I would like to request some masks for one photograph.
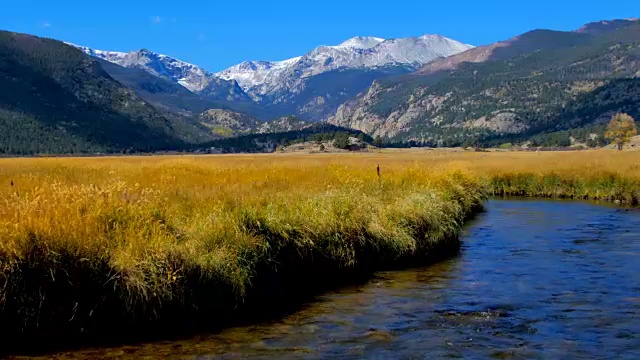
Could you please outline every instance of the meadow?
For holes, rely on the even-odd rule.
[[[0,337],[42,337],[51,340],[87,336],[129,336],[134,333],[160,333],[199,326],[220,326],[239,317],[267,311],[272,307],[338,284],[364,278],[376,270],[400,266],[421,265],[457,253],[465,221],[478,212],[489,194],[600,199],[637,205],[640,198],[640,152],[593,151],[550,153],[500,152],[488,153],[409,150],[354,154],[281,154],[249,155],[0,159]]]

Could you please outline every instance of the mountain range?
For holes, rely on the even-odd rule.
[[[303,56],[276,62],[254,61],[247,61],[220,72],[216,75],[224,79],[237,81],[243,89],[255,99],[261,101],[268,98],[270,102],[282,102],[293,93],[299,93],[305,86],[305,79],[317,75],[340,69],[373,69],[398,66],[408,69],[415,69],[435,59],[445,57],[468,50],[473,47],[438,35],[425,35],[420,37],[416,37],[387,40],[375,37],[354,37],[336,46],[320,46]]]
[[[573,31],[534,30],[501,42],[475,47],[437,35],[394,39],[355,37],[335,46],[320,46],[304,55],[283,61],[247,61],[217,73],[180,60],[145,49],[129,52],[104,51],[24,34],[0,31],[0,152],[13,154],[142,151],[196,148],[222,138],[244,135],[242,141],[255,138],[246,135],[263,133],[354,129],[390,142],[437,146],[515,142],[551,146],[601,142],[605,122],[614,112],[625,111],[636,117],[640,114],[640,23],[635,19],[594,22]],[[338,127],[313,127],[313,122],[327,122]]]
[[[340,104],[371,85],[372,81],[386,76],[411,72],[432,60],[461,52],[473,47],[438,35],[423,36],[388,40],[374,37],[355,37],[335,46],[319,46],[305,55],[282,61],[273,62],[263,61],[247,61],[215,74],[195,65],[144,49],[130,52],[120,52],[97,50],[72,44],[87,54],[123,67],[143,70],[150,74],[179,84],[201,99],[200,103],[217,102],[207,106],[224,108],[245,112],[264,120],[290,115],[298,115],[310,120],[324,120],[337,109]],[[201,106],[183,107],[179,109],[198,112],[203,110]]]

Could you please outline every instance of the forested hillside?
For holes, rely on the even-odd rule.
[[[14,154],[143,151],[181,147],[187,141],[209,139],[196,124],[180,117],[164,115],[107,74],[96,60],[69,46],[58,41],[2,31],[0,35],[0,152]]]

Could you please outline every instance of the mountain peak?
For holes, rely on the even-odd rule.
[[[137,52],[141,54],[148,54],[155,55],[159,55],[159,54],[146,48],[143,48],[137,51]]]
[[[372,48],[376,46],[382,42],[386,39],[376,37],[366,36],[356,36],[345,41],[336,47],[349,47],[363,49],[367,49]]]
[[[589,23],[576,30],[575,32],[580,33],[587,34],[596,35],[612,31],[614,31],[619,28],[628,26],[639,21],[637,18],[627,18],[629,19],[624,19],[604,20],[596,22]]]

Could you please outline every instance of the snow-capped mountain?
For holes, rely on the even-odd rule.
[[[260,61],[247,61],[215,74],[224,79],[237,81],[244,91],[257,100],[264,100],[270,98],[276,101],[281,100],[283,93],[291,92],[295,93],[303,90],[303,84],[308,77],[339,69],[372,69],[397,65],[417,68],[437,58],[450,56],[467,50],[473,47],[439,35],[423,35],[425,36],[393,39],[385,39],[374,37],[355,37],[335,46],[319,46],[303,56],[281,61],[272,62]]]
[[[296,57],[287,60],[271,62],[265,61],[246,61],[218,73],[215,75],[223,79],[230,81],[232,80],[237,82],[243,90],[248,89],[258,90],[256,88],[264,84],[271,84],[276,80],[284,77],[290,72],[293,67],[302,57]],[[254,91],[253,97],[257,100],[264,94],[259,91]]]
[[[164,55],[144,49],[130,52],[102,51],[72,44],[87,54],[124,67],[141,69],[152,75],[169,80],[182,86],[198,96],[210,100],[224,100],[227,108],[244,110],[257,117],[277,117],[295,114],[309,120],[321,120],[334,113],[338,106],[367,88],[375,80],[383,77],[408,73],[437,58],[446,57],[468,50],[471,46],[437,35],[425,35],[418,37],[387,39],[372,37],[354,37],[334,46],[320,46],[304,55],[281,61],[246,61],[215,74],[195,65]]]
[[[67,43],[81,50],[87,54],[116,64],[125,67],[135,67],[140,68],[155,76],[167,78],[181,85],[187,89],[195,93],[204,92],[217,94],[222,92],[231,100],[235,98],[246,98],[246,94],[237,85],[235,81],[231,80],[225,80],[206,70],[198,66],[161,54],[146,49],[142,49],[137,51],[123,52],[96,50],[83,46]]]

